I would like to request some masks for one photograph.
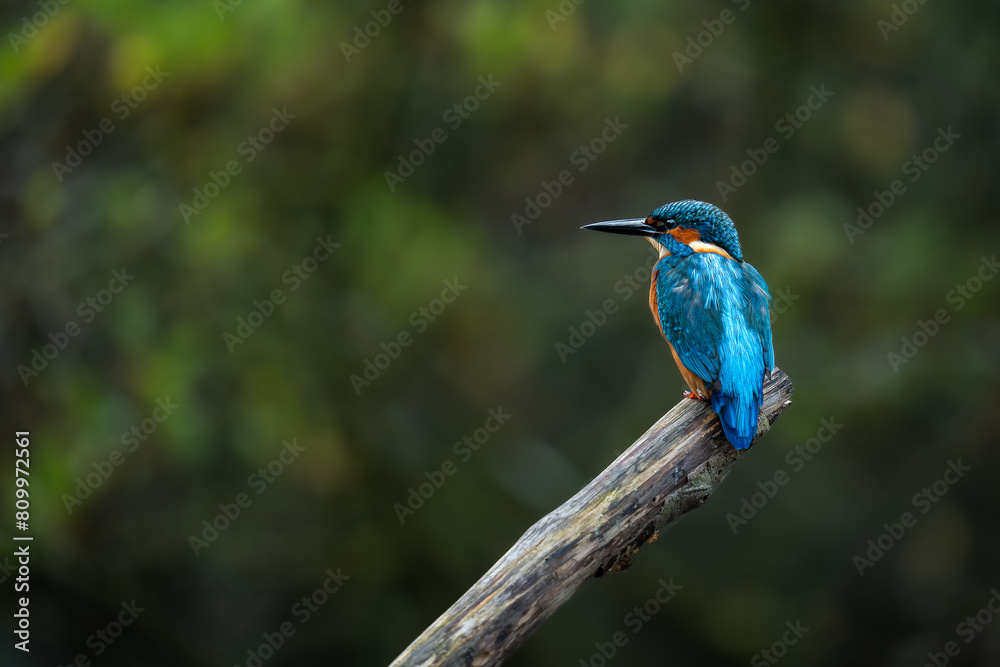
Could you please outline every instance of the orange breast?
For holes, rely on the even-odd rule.
[[[706,386],[702,379],[687,369],[681,361],[673,345],[668,342],[673,358],[684,380],[694,394],[701,398],[709,398],[712,392]]]
[[[658,306],[658,296],[657,287],[658,267],[652,271],[649,298],[649,306],[658,329],[667,341],[674,360],[684,380],[694,394],[701,398],[710,398],[711,390],[707,388],[703,380],[687,369],[681,361],[674,347],[665,334],[662,327]],[[693,230],[697,236],[697,231]]]
[[[666,337],[662,329],[658,306],[657,285],[658,269],[654,268],[652,272],[650,289],[649,294],[649,306],[658,329],[666,340]]]

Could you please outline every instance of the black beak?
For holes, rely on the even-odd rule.
[[[628,235],[634,235],[651,237],[660,235],[663,232],[647,224],[645,219],[629,219],[594,223],[586,225],[580,228],[605,232]]]

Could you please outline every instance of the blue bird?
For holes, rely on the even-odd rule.
[[[774,366],[769,310],[771,297],[765,281],[756,269],[744,261],[735,226],[729,216],[716,206],[695,200],[686,200],[663,205],[645,218],[585,224],[586,229],[645,237],[660,253],[652,273],[649,304],[655,321],[669,345],[675,362],[690,390],[684,396],[708,401],[719,416],[725,436],[739,450],[748,448],[755,436],[762,402],[763,382]]]

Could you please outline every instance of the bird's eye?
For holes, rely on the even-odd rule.
[[[673,220],[665,220],[652,217],[648,217],[646,223],[656,229],[665,230],[671,229],[676,226],[676,222]]]

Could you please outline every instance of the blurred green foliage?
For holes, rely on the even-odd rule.
[[[629,634],[617,664],[744,665],[799,619],[810,629],[782,664],[916,665],[955,637],[955,625],[981,608],[1000,579],[995,509],[1000,356],[997,281],[989,282],[959,311],[947,295],[1000,249],[995,200],[1000,108],[998,10],[996,3],[902,3],[917,12],[883,38],[895,7],[888,0],[682,3],[430,2],[375,3],[42,1],[4,3],[0,55],[0,292],[5,426],[32,432],[32,652],[30,658],[3,643],[3,664],[68,664],[81,652],[103,665],[243,665],[268,634],[290,620],[297,630],[265,664],[386,664],[490,566],[531,523],[580,488],[681,397],[682,381],[649,315],[643,288],[629,298],[615,285],[647,259],[645,243],[577,231],[585,222],[643,215],[664,202],[692,197],[720,204],[736,221],[746,256],[788,304],[773,320],[777,362],[796,382],[795,404],[741,463],[712,501],[642,552],[632,570],[589,583],[510,660],[511,665],[577,665],[620,629]],[[972,470],[861,577],[853,560],[958,458]],[[448,458],[458,471],[403,524],[394,508]],[[791,480],[735,535],[727,518],[781,469]],[[609,298],[619,309],[563,364],[555,348]],[[97,658],[90,637],[133,599],[147,611]],[[670,578],[684,589],[634,635],[623,619]],[[242,492],[253,502],[196,557],[190,539]],[[279,288],[286,299],[230,354],[223,336]],[[1000,623],[988,626],[951,664],[994,664],[1000,657]],[[888,359],[940,308],[951,317],[896,373]],[[339,568],[351,578],[302,625],[292,609]],[[500,407],[512,417],[465,461],[453,447]],[[904,165],[949,127],[961,137],[914,181]],[[388,187],[386,175],[440,127],[445,137],[404,182]],[[724,201],[718,186],[771,137],[779,147]],[[786,458],[833,417],[844,428],[799,470]],[[513,217],[565,171],[573,178],[531,224],[516,228]],[[249,480],[293,439],[306,449],[259,493]],[[898,178],[906,189],[861,236],[844,232]],[[130,452],[122,438],[168,397],[179,408]],[[69,513],[64,500],[117,449],[124,461]],[[72,321],[81,329],[35,376],[18,372]],[[96,298],[123,266],[135,279],[87,322],[78,305]],[[609,117],[628,125],[582,172],[577,150],[599,136]],[[834,93],[788,136],[776,124],[806,102],[814,85]],[[405,331],[412,337],[369,386],[351,385],[389,344]],[[501,84],[456,126],[446,115],[490,75]],[[344,49],[375,17],[388,23],[347,61]],[[450,279],[468,287],[442,311],[434,302]],[[306,272],[319,238],[340,246]],[[276,110],[295,115],[280,132],[262,134]],[[13,473],[0,480],[5,508],[13,497]],[[178,206],[207,203],[187,224]],[[2,608],[14,613],[10,573]],[[309,275],[292,290],[295,265]],[[147,67],[167,74],[152,86]],[[12,508],[0,521],[13,532]]]

